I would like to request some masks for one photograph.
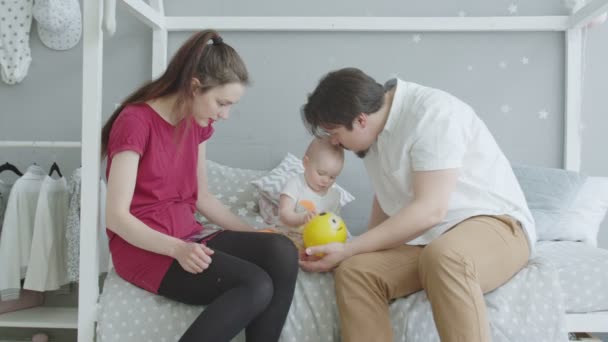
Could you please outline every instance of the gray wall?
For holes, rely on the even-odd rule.
[[[239,50],[248,64],[253,80],[252,85],[228,121],[216,124],[217,133],[209,146],[209,158],[232,166],[265,169],[274,167],[287,152],[301,155],[309,139],[300,122],[298,109],[321,76],[327,71],[346,66],[360,67],[381,81],[395,76],[446,90],[470,103],[488,125],[512,162],[561,167],[563,118],[564,45],[562,33],[290,33],[226,32],[224,38]],[[13,87],[0,82],[0,139],[78,140],[80,136],[81,46],[65,52],[52,51],[43,46],[32,28],[31,43],[33,61],[26,79]],[[288,2],[275,0],[262,7],[235,0],[203,4],[194,0],[166,3],[168,14],[201,13],[208,15],[398,15],[407,16],[428,15],[509,15],[507,3],[500,5],[468,1],[447,6],[442,3],[409,4],[379,1],[371,9],[344,1],[327,2]],[[117,34],[105,40],[104,61],[104,112],[106,117],[129,92],[149,78],[151,61],[151,32],[119,6]],[[606,123],[601,94],[606,68],[602,63],[608,51],[603,43],[608,36],[608,24],[589,32],[585,86],[583,171],[596,175],[608,175],[608,164],[601,156],[601,146],[606,142],[602,130]],[[361,161],[349,153],[345,170],[338,181],[357,196],[357,201],[345,208],[344,214],[353,230],[361,231],[366,222],[371,192]],[[81,163],[76,150],[3,149],[0,153],[1,159],[13,162],[23,168],[35,161],[44,166],[56,159],[67,174]],[[544,0],[531,5],[519,5],[517,15],[564,14],[566,10],[552,1]],[[170,34],[169,54],[173,53],[189,33]],[[608,247],[608,238],[603,230],[602,243]]]

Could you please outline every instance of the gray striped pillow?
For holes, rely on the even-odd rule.
[[[257,188],[261,195],[267,198],[278,206],[280,194],[287,181],[293,176],[305,172],[301,160],[290,153],[288,153],[277,167],[261,178],[251,181],[251,184]],[[335,185],[340,193],[340,204],[342,207],[355,199],[353,195],[335,183]]]

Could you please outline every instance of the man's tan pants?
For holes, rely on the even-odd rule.
[[[490,341],[490,333],[483,294],[493,290],[505,283],[527,264],[529,256],[529,247],[526,236],[518,222],[507,216],[476,216],[462,222],[425,246],[404,245],[393,249],[357,255],[345,260],[335,271],[336,291],[341,323],[341,334],[344,342],[393,342],[393,337],[388,307],[390,301],[424,289],[431,304],[434,318],[442,342],[467,342]]]

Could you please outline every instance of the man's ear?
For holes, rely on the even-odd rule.
[[[365,128],[367,126],[368,122],[368,115],[362,112],[355,118],[355,124],[359,125],[361,128]]]

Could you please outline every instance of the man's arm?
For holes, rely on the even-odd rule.
[[[414,198],[412,202],[403,208],[395,215],[387,219],[379,225],[351,241],[347,246],[347,250],[351,255],[387,249],[401,245],[416,238],[442,221],[447,211],[451,194],[456,184],[459,169],[447,169],[449,170],[426,171],[413,172],[413,184]]]
[[[376,195],[375,195],[373,200],[371,213],[370,218],[368,225],[368,230],[372,230],[371,229],[376,227],[386,220],[387,218],[388,220],[388,215],[384,212],[380,206]]]
[[[307,248],[305,254],[310,255],[326,254],[323,258],[316,260],[300,260],[300,266],[307,271],[320,272],[329,271],[335,267],[343,260],[353,255],[387,249],[401,245],[416,238],[443,220],[447,211],[451,194],[454,190],[460,169],[447,169],[434,171],[418,171],[413,173],[413,180],[414,200],[408,205],[403,208],[395,215],[387,219],[372,229],[344,244],[335,243]]]

